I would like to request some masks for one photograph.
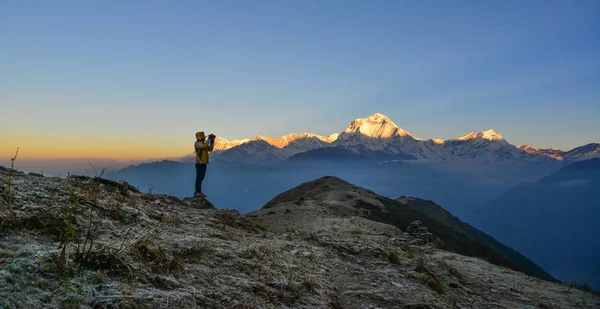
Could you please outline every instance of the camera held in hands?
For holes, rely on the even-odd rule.
[[[215,139],[216,137],[217,136],[211,133],[208,137],[208,142],[209,146],[210,146],[214,145]]]

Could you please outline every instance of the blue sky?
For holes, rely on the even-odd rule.
[[[117,148],[133,144],[150,155],[187,153],[194,131],[202,129],[230,139],[263,135],[278,136],[293,132],[311,132],[325,134],[342,131],[351,120],[379,112],[387,115],[397,124],[419,138],[453,138],[471,132],[493,128],[512,143],[565,149],[600,140],[600,1],[402,1],[398,0],[350,1],[3,1],[0,7],[0,106],[4,114],[0,129],[13,137],[3,136],[1,156],[29,140],[47,136],[65,151],[83,151],[75,148],[79,140],[98,141]],[[154,148],[170,148],[161,153]]]

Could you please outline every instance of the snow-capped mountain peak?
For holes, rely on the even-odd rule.
[[[568,151],[563,151],[558,148],[554,147],[547,149],[542,149],[535,147],[524,145],[519,146],[518,148],[531,154],[550,157],[560,161],[566,160],[571,161],[579,161],[596,158],[600,158],[600,143],[592,143],[578,147],[577,147]]]
[[[319,136],[318,137],[318,138],[327,143],[331,143],[330,144],[334,142],[338,139],[339,135],[339,133],[334,133],[330,135],[325,137]]]
[[[472,132],[464,136],[458,138],[458,140],[464,141],[479,138],[488,140],[492,141],[493,140],[504,140],[503,136],[497,133],[492,129],[484,131],[478,133]]]
[[[229,141],[229,140],[219,137],[217,137],[215,141],[214,151],[221,151],[229,149],[238,146],[247,142],[251,140],[249,139],[245,139]]]
[[[477,133],[473,132],[470,133],[464,136],[458,138],[458,140],[462,140],[461,141],[473,139],[477,137]]]
[[[275,138],[264,136],[259,135],[252,139],[253,141],[262,140],[273,146],[279,148],[283,148],[287,146],[291,143],[295,142],[302,139],[317,139],[322,141],[326,143],[331,143],[337,139],[338,134],[333,134],[329,136],[323,136],[315,134],[305,132],[300,134],[293,133],[283,136],[279,138]]]
[[[410,133],[400,128],[391,120],[386,116],[380,113],[376,113],[366,118],[359,118],[350,123],[348,127],[343,133],[352,134],[358,133],[371,138],[390,138],[394,136],[411,136]]]
[[[328,136],[323,136],[306,132],[301,134],[297,134],[293,133],[277,138],[266,136],[258,135],[253,138],[230,141],[221,137],[217,137],[214,149],[216,151],[225,151],[250,142],[266,142],[262,145],[269,145],[277,148],[282,149],[294,143],[295,148],[307,148],[299,150],[309,150],[322,144],[330,144],[337,140],[339,134],[335,133]]]
[[[504,139],[503,136],[497,133],[492,129],[484,131],[483,131],[478,134],[480,136],[485,139],[490,140],[502,140]]]
[[[525,151],[529,153],[533,153],[541,150],[539,149],[541,148],[525,145],[521,145],[517,147],[517,148]]]

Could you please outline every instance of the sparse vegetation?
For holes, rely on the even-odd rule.
[[[92,254],[92,250],[99,226],[97,222],[95,222],[93,214],[93,209],[90,207],[87,220],[86,229],[84,232],[84,241],[82,246],[80,248],[80,242],[78,242],[76,252],[76,256],[75,260],[79,263],[79,273],[81,273],[83,265],[90,264]]]
[[[0,194],[0,199],[4,199],[7,205],[11,205],[13,197],[12,196],[12,177],[13,179],[15,173],[14,164],[18,156],[19,150],[17,147],[15,155],[10,159],[11,163],[11,167],[9,172],[8,174],[7,183],[3,190],[1,196]],[[3,206],[3,202],[0,202],[0,210],[2,210]]]
[[[460,283],[464,283],[465,281],[465,279],[461,272],[452,265],[445,260],[441,260],[439,263],[440,267],[445,270],[454,277],[459,280]]]
[[[339,297],[337,293],[331,292],[328,294],[327,301],[327,308],[330,309],[343,309],[344,307],[341,303]]]
[[[407,244],[403,244],[401,247],[401,249],[409,259],[413,259],[415,255],[414,250],[413,250],[411,245]]]
[[[393,264],[400,264],[400,260],[398,255],[395,250],[390,250],[389,253],[388,257],[388,261]]]
[[[600,291],[598,290],[593,289],[588,283],[579,282],[573,278],[568,285],[569,286],[568,291],[569,293],[573,287],[574,288],[585,292],[586,292],[594,294],[600,296]]]
[[[75,209],[79,206],[80,198],[72,190],[69,194],[69,199],[71,203],[65,215],[64,222],[65,227],[61,237],[60,253],[57,262],[59,269],[64,270],[68,265],[69,260],[70,248],[71,244],[79,238],[79,237],[73,225],[73,221],[75,216]]]
[[[305,278],[303,282],[302,281],[302,286],[310,293],[314,293],[316,289],[316,285],[315,282],[308,278]]]
[[[400,258],[397,252],[397,249],[392,247],[388,247],[381,249],[377,249],[375,255],[379,257],[384,259],[393,264],[398,265],[401,263]]]
[[[422,273],[426,273],[429,272],[426,266],[426,264],[425,259],[423,255],[419,255],[415,260],[415,270]]]
[[[444,287],[442,282],[433,272],[429,270],[427,266],[427,262],[424,255],[421,254],[415,258],[415,269],[418,273],[417,278],[425,283],[433,290],[439,294],[444,294]]]
[[[321,245],[323,244],[321,240],[318,235],[314,232],[310,232],[312,233],[301,233],[303,239],[307,241],[316,243],[317,244]]]

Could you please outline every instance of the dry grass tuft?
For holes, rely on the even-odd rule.
[[[541,309],[557,309],[560,307],[557,307],[557,306],[553,304],[539,303],[538,306]]]
[[[331,292],[328,294],[327,303],[327,308],[330,309],[343,309],[344,307],[341,303],[338,295],[336,294],[338,293]]]
[[[426,262],[424,256],[422,255],[420,255],[416,258],[415,263],[415,270],[422,273],[427,273],[429,272],[426,266]]]
[[[439,263],[440,267],[443,269],[447,271],[453,276],[459,280],[459,282],[463,283],[466,281],[464,277],[461,272],[452,265],[445,261],[446,260],[441,260]]]
[[[381,249],[377,249],[375,256],[385,259],[389,262],[396,265],[400,265],[401,264],[400,257],[396,249],[388,247],[389,248]]]
[[[418,273],[417,278],[428,285],[430,288],[439,294],[444,294],[444,287],[442,282],[434,273],[429,270],[427,266],[427,262],[424,255],[421,254],[416,258],[415,263],[415,269]]]
[[[415,257],[415,253],[411,246],[407,244],[403,244],[401,247],[401,249],[409,259],[413,259]]]
[[[307,291],[311,293],[315,293],[316,289],[316,285],[315,282],[308,278],[306,278],[302,283],[302,285],[306,290]]]

